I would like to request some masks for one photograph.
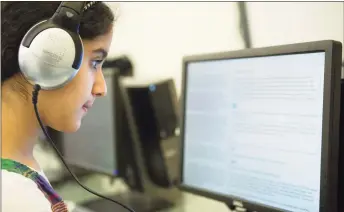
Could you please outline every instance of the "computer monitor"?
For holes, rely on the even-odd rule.
[[[339,200],[343,200],[344,198],[344,79],[342,79],[341,82],[341,106],[340,125],[340,145],[339,149],[340,153],[339,158],[340,162],[339,163],[339,184],[338,189],[339,187],[339,193],[338,198]],[[344,211],[344,202],[342,201],[338,201],[339,207],[338,211]]]
[[[128,90],[125,86],[119,85],[117,94],[121,99],[121,104],[116,106],[123,106],[121,116],[120,116],[125,123],[123,126],[124,137],[117,143],[123,145],[117,149],[119,150],[118,154],[123,153],[127,156],[125,161],[130,165],[125,165],[128,175],[125,176],[125,181],[129,186],[131,188],[129,192],[125,191],[111,196],[111,198],[131,207],[136,211],[146,212],[159,211],[165,210],[173,206],[178,197],[178,190],[170,188],[168,189],[161,189],[152,182],[147,171],[147,166],[145,163],[146,158],[144,156],[142,150],[148,148],[143,145],[138,131],[141,126],[137,122],[137,118],[133,108],[130,95],[128,94]],[[94,211],[110,212],[115,211],[121,211],[123,210],[105,199],[96,199],[84,203],[83,206]],[[134,189],[131,185],[132,179],[139,183],[140,187],[136,185]],[[131,174],[132,170],[135,173]],[[148,146],[149,149],[152,146]],[[124,163],[119,163],[120,165]],[[128,176],[133,176],[133,178]]]
[[[115,88],[115,73],[110,69],[104,69],[104,77],[107,84],[107,95],[101,98],[97,98],[92,107],[88,112],[88,113],[83,119],[80,129],[74,133],[63,133],[61,139],[63,142],[63,153],[64,157],[69,164],[97,172],[116,176],[118,173],[116,140],[117,141],[116,115]]]
[[[105,174],[111,177],[119,177],[126,183],[131,190],[143,191],[143,182],[141,178],[141,174],[138,168],[138,160],[134,150],[135,146],[133,140],[126,113],[126,108],[124,104],[122,91],[123,87],[120,82],[121,74],[116,67],[107,66],[103,71],[107,86],[107,95],[96,100],[92,108],[82,120],[81,128],[76,133],[63,133],[48,127],[49,135],[53,140],[56,147],[62,154],[64,158],[74,173],[79,177],[95,173]],[[58,183],[69,179],[70,174],[63,168],[64,176]]]
[[[232,208],[244,208],[248,211],[265,211],[274,212],[281,211],[304,212],[337,212],[339,136],[341,55],[342,49],[341,43],[333,41],[318,41],[313,42],[244,50],[224,53],[199,55],[185,57],[183,63],[183,111],[181,131],[182,142],[181,185],[182,189],[223,201]]]

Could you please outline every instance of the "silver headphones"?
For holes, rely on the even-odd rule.
[[[84,50],[82,42],[79,33],[79,27],[82,14],[84,10],[91,6],[89,4],[85,5],[85,2],[62,2],[52,17],[49,19],[36,24],[28,31],[22,40],[19,50],[18,59],[20,69],[26,79],[33,85],[39,85],[44,90],[52,90],[62,87],[73,79],[78,72],[82,63]]]
[[[115,203],[121,206],[131,212],[135,212],[134,210],[117,201],[97,193],[82,184],[73,173],[68,166],[62,155],[57,148],[48,133],[39,115],[37,104],[38,100],[38,94],[41,89],[47,90],[51,90],[59,88],[71,81],[75,77],[79,70],[82,63],[83,55],[83,45],[79,33],[80,20],[83,12],[96,2],[91,2],[87,4],[84,2],[62,2],[53,16],[48,20],[39,23],[33,26],[26,34],[22,40],[19,50],[18,60],[21,71],[26,79],[35,87],[32,93],[32,101],[37,119],[44,134],[69,172],[78,184],[87,191],[95,195]]]

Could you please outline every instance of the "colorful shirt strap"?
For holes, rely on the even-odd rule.
[[[19,174],[35,182],[41,191],[49,201],[51,205],[52,212],[68,212],[67,206],[66,205],[63,201],[61,197],[56,193],[48,181],[42,176],[38,173],[27,166],[18,162],[9,159],[5,159],[1,158],[1,169],[11,172]]]

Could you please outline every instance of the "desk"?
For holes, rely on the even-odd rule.
[[[183,192],[180,200],[175,207],[160,212],[210,212],[214,211],[219,212],[230,212],[230,211],[225,204],[209,199],[195,195],[189,193]],[[106,177],[99,175],[93,175],[85,179],[82,183],[99,193],[103,195],[112,195],[127,191],[128,189],[124,183],[120,180],[115,180],[113,184],[110,184],[110,179]],[[87,201],[93,200],[99,198],[86,191],[74,182],[68,182],[56,189],[59,194],[67,201],[71,201],[77,204],[81,204]]]
[[[226,205],[220,202],[209,199],[199,196],[184,192],[183,192],[179,201],[174,208],[162,211],[160,212],[214,212],[212,211],[221,212],[230,212]],[[82,180],[83,184],[100,194],[109,196],[129,191],[125,184],[119,179],[115,180],[112,184],[110,178],[104,176],[104,175],[95,174],[88,177],[84,177]],[[69,181],[54,189],[72,206],[75,204],[77,205],[99,198],[81,188],[75,181]],[[36,158],[40,163],[47,175],[55,178],[59,178],[58,172],[60,174],[62,165],[50,150],[41,149],[40,146],[36,146],[34,152]]]

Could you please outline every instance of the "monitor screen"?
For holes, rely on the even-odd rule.
[[[90,170],[110,175],[117,175],[116,131],[115,114],[115,106],[114,102],[115,94],[114,77],[110,70],[109,72],[104,72],[104,76],[107,84],[107,95],[104,97],[97,98],[92,107],[88,112],[88,114],[83,118],[80,129],[75,133],[64,133],[62,138],[63,142],[63,154],[68,163]]]
[[[276,208],[286,211],[301,212],[319,212],[321,168],[322,130],[325,59],[325,52],[317,52],[270,56],[188,62],[186,68],[185,101],[183,177],[183,184],[195,188],[209,192]]]

